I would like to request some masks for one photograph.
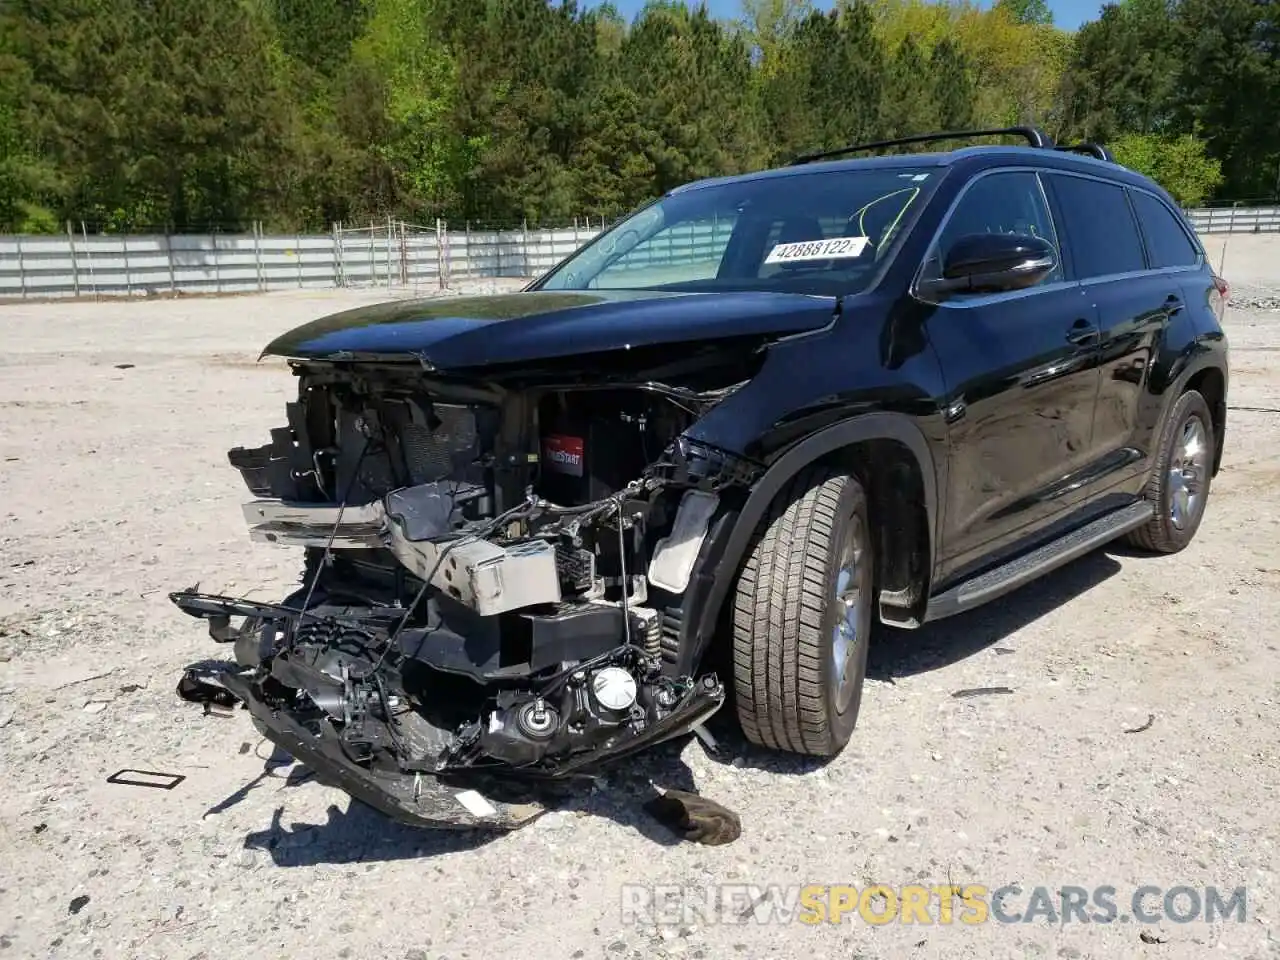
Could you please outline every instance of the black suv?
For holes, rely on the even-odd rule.
[[[172,600],[235,649],[238,667],[214,679],[187,677],[187,693],[220,684],[250,710],[259,729],[327,780],[407,822],[515,826],[541,808],[529,783],[562,779],[699,727],[729,695],[746,737],[758,745],[831,756],[849,741],[859,709],[872,619],[907,629],[983,604],[1116,537],[1157,553],[1181,550],[1196,533],[1222,453],[1229,363],[1221,323],[1227,292],[1187,221],[1165,192],[1091,144],[1059,147],[1034,128],[927,135],[802,158],[785,168],[688,184],[639,209],[518,294],[393,303],[331,315],[281,336],[264,353],[287,358],[299,380],[299,395],[267,445],[228,454],[256,498],[244,508],[254,539],[305,548],[301,586],[279,605],[185,590]],[[882,156],[888,146],[992,135],[1025,137],[1029,144]]]

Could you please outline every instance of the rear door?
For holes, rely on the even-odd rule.
[[[960,294],[941,299],[927,319],[928,336],[938,356],[946,384],[950,464],[942,536],[942,577],[962,575],[1046,527],[1062,509],[1062,495],[1088,461],[1094,402],[1098,392],[1097,335],[1093,307],[1060,267],[1034,288],[995,294]],[[1060,247],[1058,232],[1036,170],[1004,169],[980,173],[959,195],[926,256],[920,277],[936,276],[944,252],[962,235],[997,232],[1035,234]]]
[[[1181,280],[1186,270],[1198,266],[1198,252],[1188,245],[1179,253],[1174,238],[1156,236],[1145,241],[1138,217],[1142,209],[1149,218],[1160,214],[1149,207],[1154,195],[1137,193],[1117,183],[1075,173],[1053,172],[1047,179],[1058,206],[1076,275],[1098,316],[1100,377],[1091,440],[1092,467],[1088,481],[1066,498],[1071,503],[1106,492],[1137,493],[1144,479],[1155,438],[1149,416],[1143,415],[1153,352],[1159,349],[1166,327],[1188,308]]]

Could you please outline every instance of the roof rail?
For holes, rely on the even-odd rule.
[[[1106,162],[1116,163],[1115,158],[1107,148],[1099,144],[1091,142],[1083,142],[1078,144],[1054,146],[1054,150],[1085,154]]]
[[[1026,139],[1030,146],[1040,148],[1054,148],[1054,141],[1044,132],[1037,127],[1022,126],[1010,128],[938,132],[888,140],[865,143],[799,156],[790,161],[791,166],[868,150],[877,150],[893,146],[982,137],[1011,136],[1020,136]]]

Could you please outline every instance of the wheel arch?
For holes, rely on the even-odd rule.
[[[924,508],[922,535],[925,555],[917,588],[894,592],[895,605],[912,605],[926,601],[936,555],[938,515],[938,477],[933,452],[923,432],[907,414],[878,411],[862,414],[826,427],[798,442],[779,456],[753,485],[731,522],[714,532],[700,562],[701,577],[696,576],[687,595],[683,633],[676,655],[677,673],[692,673],[705,656],[720,626],[723,610],[760,523],[778,494],[802,470],[824,461],[872,470],[877,477],[885,476],[879,469],[894,462],[870,463],[867,455],[879,445],[890,445],[900,452],[901,461],[915,467]],[[867,493],[872,511],[879,510],[877,482],[873,479]],[[877,555],[895,545],[877,542]],[[880,527],[873,515],[873,527]]]
[[[1220,335],[1215,337],[1200,337],[1190,342],[1169,365],[1167,377],[1169,389],[1165,390],[1158,423],[1163,425],[1173,405],[1189,390],[1195,390],[1204,396],[1211,413],[1215,447],[1212,473],[1216,476],[1220,468],[1224,447],[1229,377],[1225,338]]]

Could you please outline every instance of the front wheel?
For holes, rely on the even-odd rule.
[[[874,555],[865,492],[855,477],[833,469],[813,468],[803,471],[781,492],[757,533],[736,585],[733,634],[734,688],[738,718],[747,739],[760,746],[815,756],[834,756],[847,744],[857,721],[866,669],[874,583]]]
[[[1200,392],[1190,390],[1179,397],[1170,412],[1161,435],[1155,467],[1145,493],[1146,498],[1155,506],[1155,515],[1147,524],[1127,536],[1128,543],[1139,548],[1159,553],[1175,553],[1185,548],[1193,539],[1202,519],[1210,489],[1215,448],[1214,428],[1208,406]]]

